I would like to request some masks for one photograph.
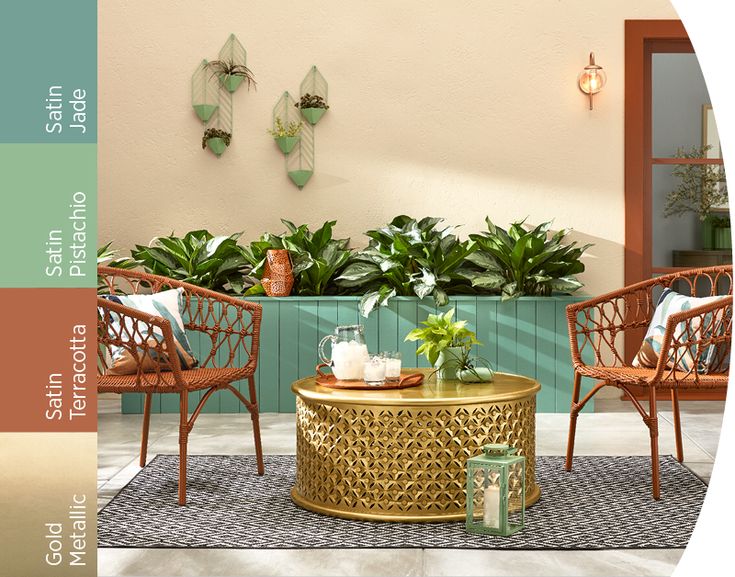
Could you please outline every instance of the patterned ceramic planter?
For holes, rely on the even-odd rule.
[[[294,283],[294,278],[292,272],[292,266],[289,251],[284,249],[272,249],[267,251],[263,277],[261,282],[265,291],[266,295],[273,297],[282,297],[289,296]]]

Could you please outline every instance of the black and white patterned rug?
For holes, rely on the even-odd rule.
[[[542,489],[542,499],[527,511],[525,530],[508,538],[466,534],[463,522],[431,523],[394,523],[343,520],[310,512],[293,505],[289,495],[295,476],[295,456],[275,455],[265,457],[266,475],[257,477],[254,456],[189,456],[188,506],[180,507],[176,504],[178,456],[157,455],[98,515],[98,546],[124,548],[380,548],[561,549],[685,548],[694,528],[707,488],[704,482],[670,456],[661,457],[661,501],[651,499],[649,457],[576,457],[572,473],[565,472],[562,457],[537,457],[537,481]]]

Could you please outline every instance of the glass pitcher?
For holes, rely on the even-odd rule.
[[[364,376],[364,363],[368,356],[368,351],[364,336],[363,327],[359,325],[337,326],[333,335],[324,336],[319,345],[319,356],[322,363],[317,368],[317,372],[324,376],[320,368],[327,366],[331,367],[333,374],[337,380],[362,380]],[[326,343],[331,341],[331,356],[327,357],[325,350]]]

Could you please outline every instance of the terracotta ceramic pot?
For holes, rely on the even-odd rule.
[[[289,251],[284,249],[271,249],[266,252],[266,261],[264,269],[263,277],[261,281],[265,291],[268,296],[289,296],[294,282],[294,278],[292,272],[292,266]]]

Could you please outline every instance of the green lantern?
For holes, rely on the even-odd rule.
[[[474,533],[509,536],[523,528],[525,517],[525,457],[515,454],[517,449],[504,444],[488,444],[483,447],[484,454],[467,459],[466,518],[466,531]]]

